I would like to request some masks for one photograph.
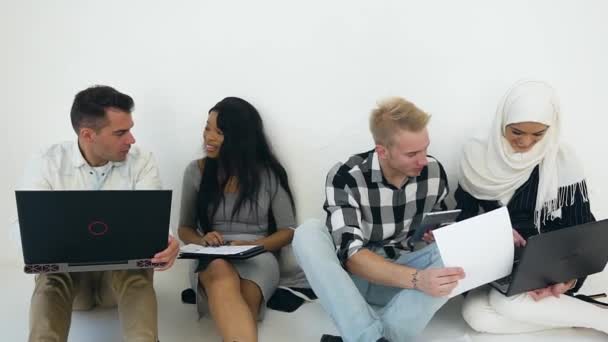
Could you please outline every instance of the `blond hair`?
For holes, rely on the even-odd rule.
[[[392,97],[379,101],[377,106],[372,112],[370,118],[370,129],[375,143],[387,146],[391,145],[393,136],[399,129],[414,132],[418,132],[426,127],[430,118],[428,114],[417,107],[412,103],[400,97]]]

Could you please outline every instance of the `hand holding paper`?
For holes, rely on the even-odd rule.
[[[504,207],[451,225],[434,231],[434,236],[445,267],[462,267],[466,273],[466,277],[462,279],[449,295],[450,299],[464,292],[508,275],[512,272],[514,251],[512,228],[507,209]]]

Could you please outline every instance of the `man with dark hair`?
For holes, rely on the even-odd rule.
[[[123,94],[111,87],[107,86],[94,86],[78,93],[75,97],[71,111],[71,124],[78,135],[80,128],[84,126],[98,130],[107,123],[106,112],[106,108],[110,107],[126,113],[131,113],[134,106],[134,101],[129,95]]]
[[[78,136],[77,141],[52,145],[35,158],[26,169],[20,189],[25,190],[156,190],[161,188],[159,173],[152,155],[144,152],[133,146],[135,139],[131,131],[134,124],[132,118],[133,101],[131,97],[107,86],[94,86],[79,92],[74,100],[71,112],[72,125]],[[98,306],[118,306],[124,341],[157,341],[157,305],[153,282],[153,269],[114,271],[41,274],[36,277],[30,310],[30,330],[29,341],[67,341],[72,309],[85,310]],[[169,236],[168,247],[154,256],[152,262],[166,264],[161,270],[171,268],[179,249],[178,241]]]

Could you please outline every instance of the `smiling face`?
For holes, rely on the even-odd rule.
[[[222,130],[218,129],[217,122],[218,113],[212,110],[209,114],[204,130],[203,135],[204,149],[208,157],[213,158],[217,158],[224,140],[224,136]]]
[[[530,151],[538,142],[542,140],[549,128],[547,125],[536,122],[522,122],[506,125],[504,134],[505,138],[509,143],[515,152],[522,153]]]

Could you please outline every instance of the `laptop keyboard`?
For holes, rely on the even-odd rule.
[[[513,280],[513,274],[515,273],[515,269],[519,263],[523,251],[523,247],[516,247],[515,250],[514,257],[513,270],[511,274],[497,280],[494,283],[500,287],[500,292],[501,290],[504,294],[508,290],[510,285]]]
[[[520,260],[521,254],[523,252],[523,248],[516,248],[515,251],[515,259],[513,265],[513,272],[509,275],[497,280],[496,279],[496,283],[502,286],[507,285],[509,285],[512,281],[515,268],[518,264]]]
[[[509,275],[507,276],[497,280],[495,281],[500,285],[509,285],[512,281],[512,275]]]

